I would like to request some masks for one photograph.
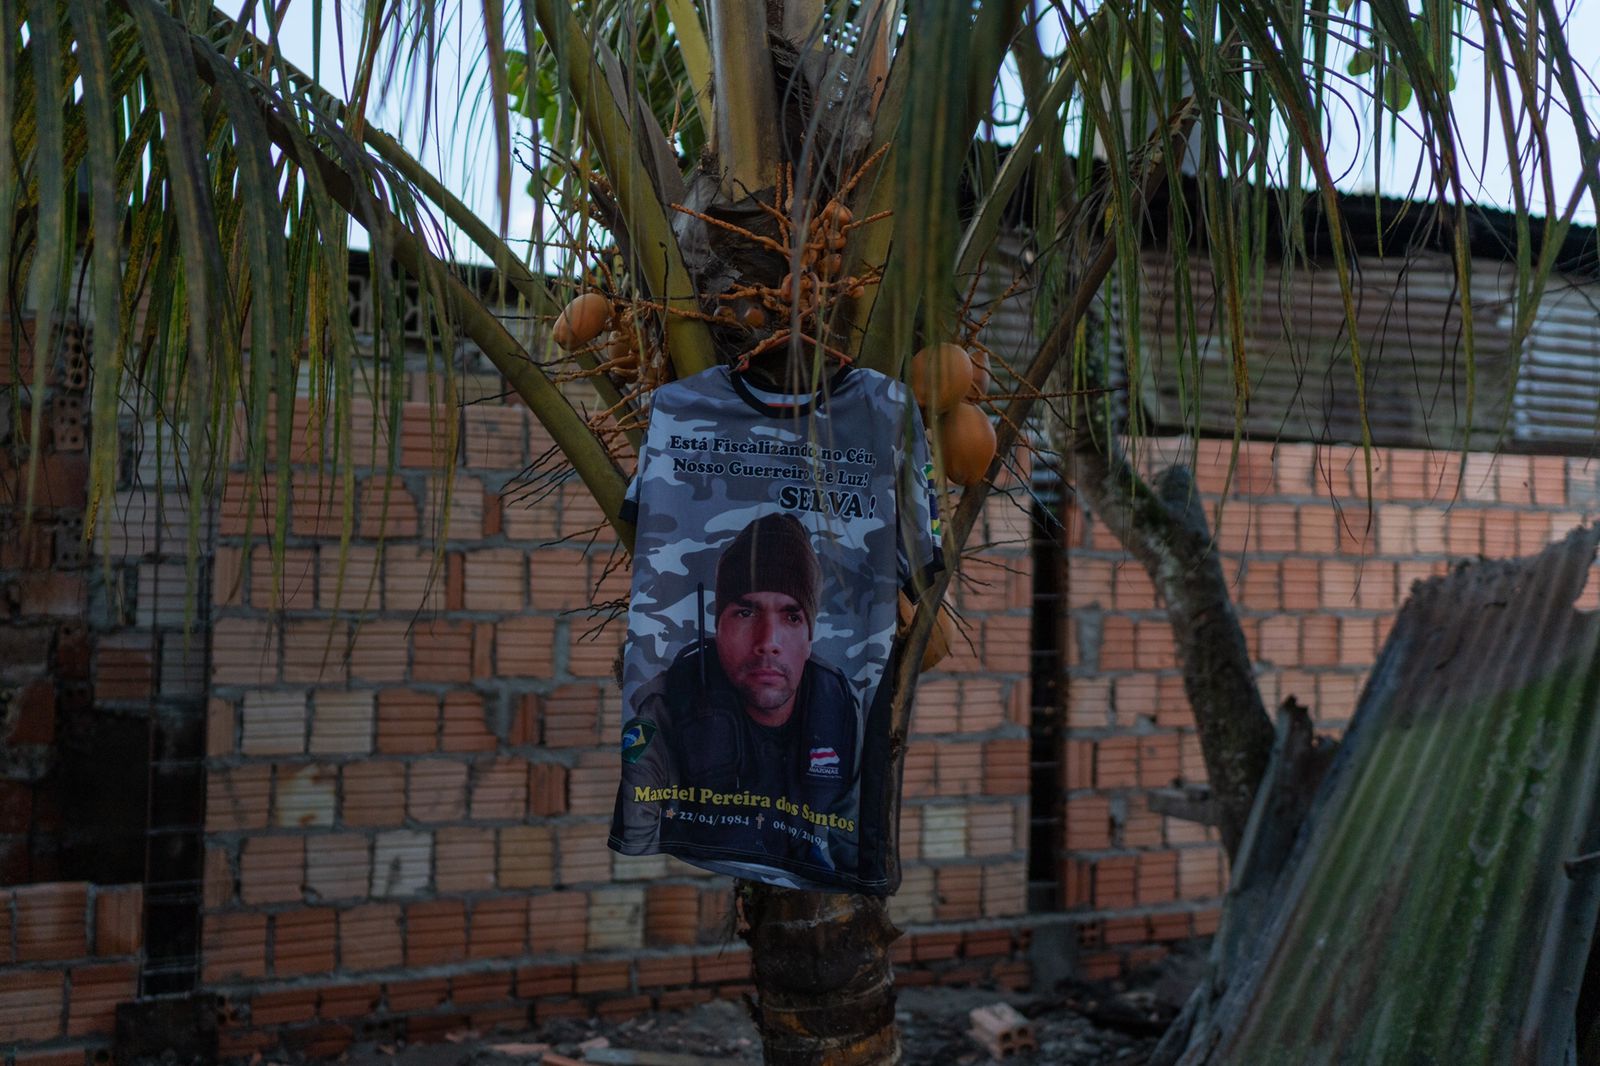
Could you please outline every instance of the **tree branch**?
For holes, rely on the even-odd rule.
[[[1151,577],[1167,609],[1187,696],[1195,715],[1224,847],[1231,861],[1235,857],[1274,743],[1274,732],[1260,696],[1246,641],[1231,600],[1218,555],[1188,469],[1176,466],[1163,472],[1152,487],[1126,462],[1108,425],[1077,427],[1071,446],[1074,487],[1087,498],[1094,512]],[[1091,401],[1077,406],[1084,415],[1097,404]]]

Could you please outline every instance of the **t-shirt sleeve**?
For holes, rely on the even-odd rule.
[[[898,572],[900,583],[908,598],[914,603],[943,568],[941,519],[931,459],[920,413],[914,404],[908,402],[899,479],[899,501]]]

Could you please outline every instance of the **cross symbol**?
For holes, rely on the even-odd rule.
[[[758,813],[755,820],[758,828],[762,826],[764,822],[764,814]]]

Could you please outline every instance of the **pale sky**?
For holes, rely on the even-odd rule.
[[[435,126],[425,144],[413,99],[407,115],[404,100],[391,100],[385,108],[373,111],[375,122],[400,138],[414,154],[486,220],[498,219],[493,174],[494,135],[484,116],[438,109]],[[1511,176],[1500,132],[1491,130],[1486,146],[1482,126],[1486,95],[1481,53],[1467,48],[1457,75],[1456,97],[1462,123],[1460,138],[1472,172],[1466,188],[1467,195],[1492,206],[1511,208]],[[485,77],[478,54],[482,30],[475,4],[462,27],[445,42],[436,71],[438,99],[482,99],[477,80]],[[1375,185],[1370,117],[1337,110],[1331,131],[1330,154],[1342,189],[1369,192]],[[1592,79],[1600,82],[1600,0],[1575,0],[1567,29],[1576,59]],[[1385,195],[1406,196],[1413,186],[1420,151],[1416,138],[1402,128],[1394,145],[1384,139],[1382,188]],[[1563,208],[1575,181],[1579,164],[1576,142],[1564,115],[1554,111],[1548,118],[1557,177],[1557,198]],[[291,4],[283,36],[287,58],[307,71],[312,67],[311,4]],[[510,234],[526,236],[532,226],[533,204],[525,189],[527,174],[514,170]],[[334,57],[333,4],[325,4],[323,80],[344,98],[338,65]],[[466,240],[456,239],[453,250],[458,259],[482,261],[483,257]],[[1595,224],[1594,204],[1585,199],[1574,216],[1580,223]],[[1600,89],[1585,87],[1591,115],[1600,113]],[[1534,188],[1531,197],[1534,214],[1545,214],[1542,191]],[[529,132],[528,123],[513,115],[513,134]],[[366,247],[365,234],[352,233],[352,245]],[[1007,75],[998,91],[1005,93],[1012,79]],[[1347,57],[1337,57],[1332,65],[1341,70]],[[1416,120],[1415,106],[1404,112],[1407,119]],[[356,42],[347,38],[346,50],[353,55]],[[526,242],[513,240],[513,246],[523,250]],[[1475,37],[1475,21],[1466,28]]]

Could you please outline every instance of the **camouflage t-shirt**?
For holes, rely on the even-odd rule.
[[[942,565],[927,450],[919,413],[902,383],[872,370],[841,368],[814,397],[764,393],[721,366],[659,388],[623,514],[637,526],[623,675],[622,777],[609,844],[626,855],[668,853],[707,869],[789,887],[885,893],[893,890],[883,815],[889,775],[888,723],[898,591],[915,598]]]

